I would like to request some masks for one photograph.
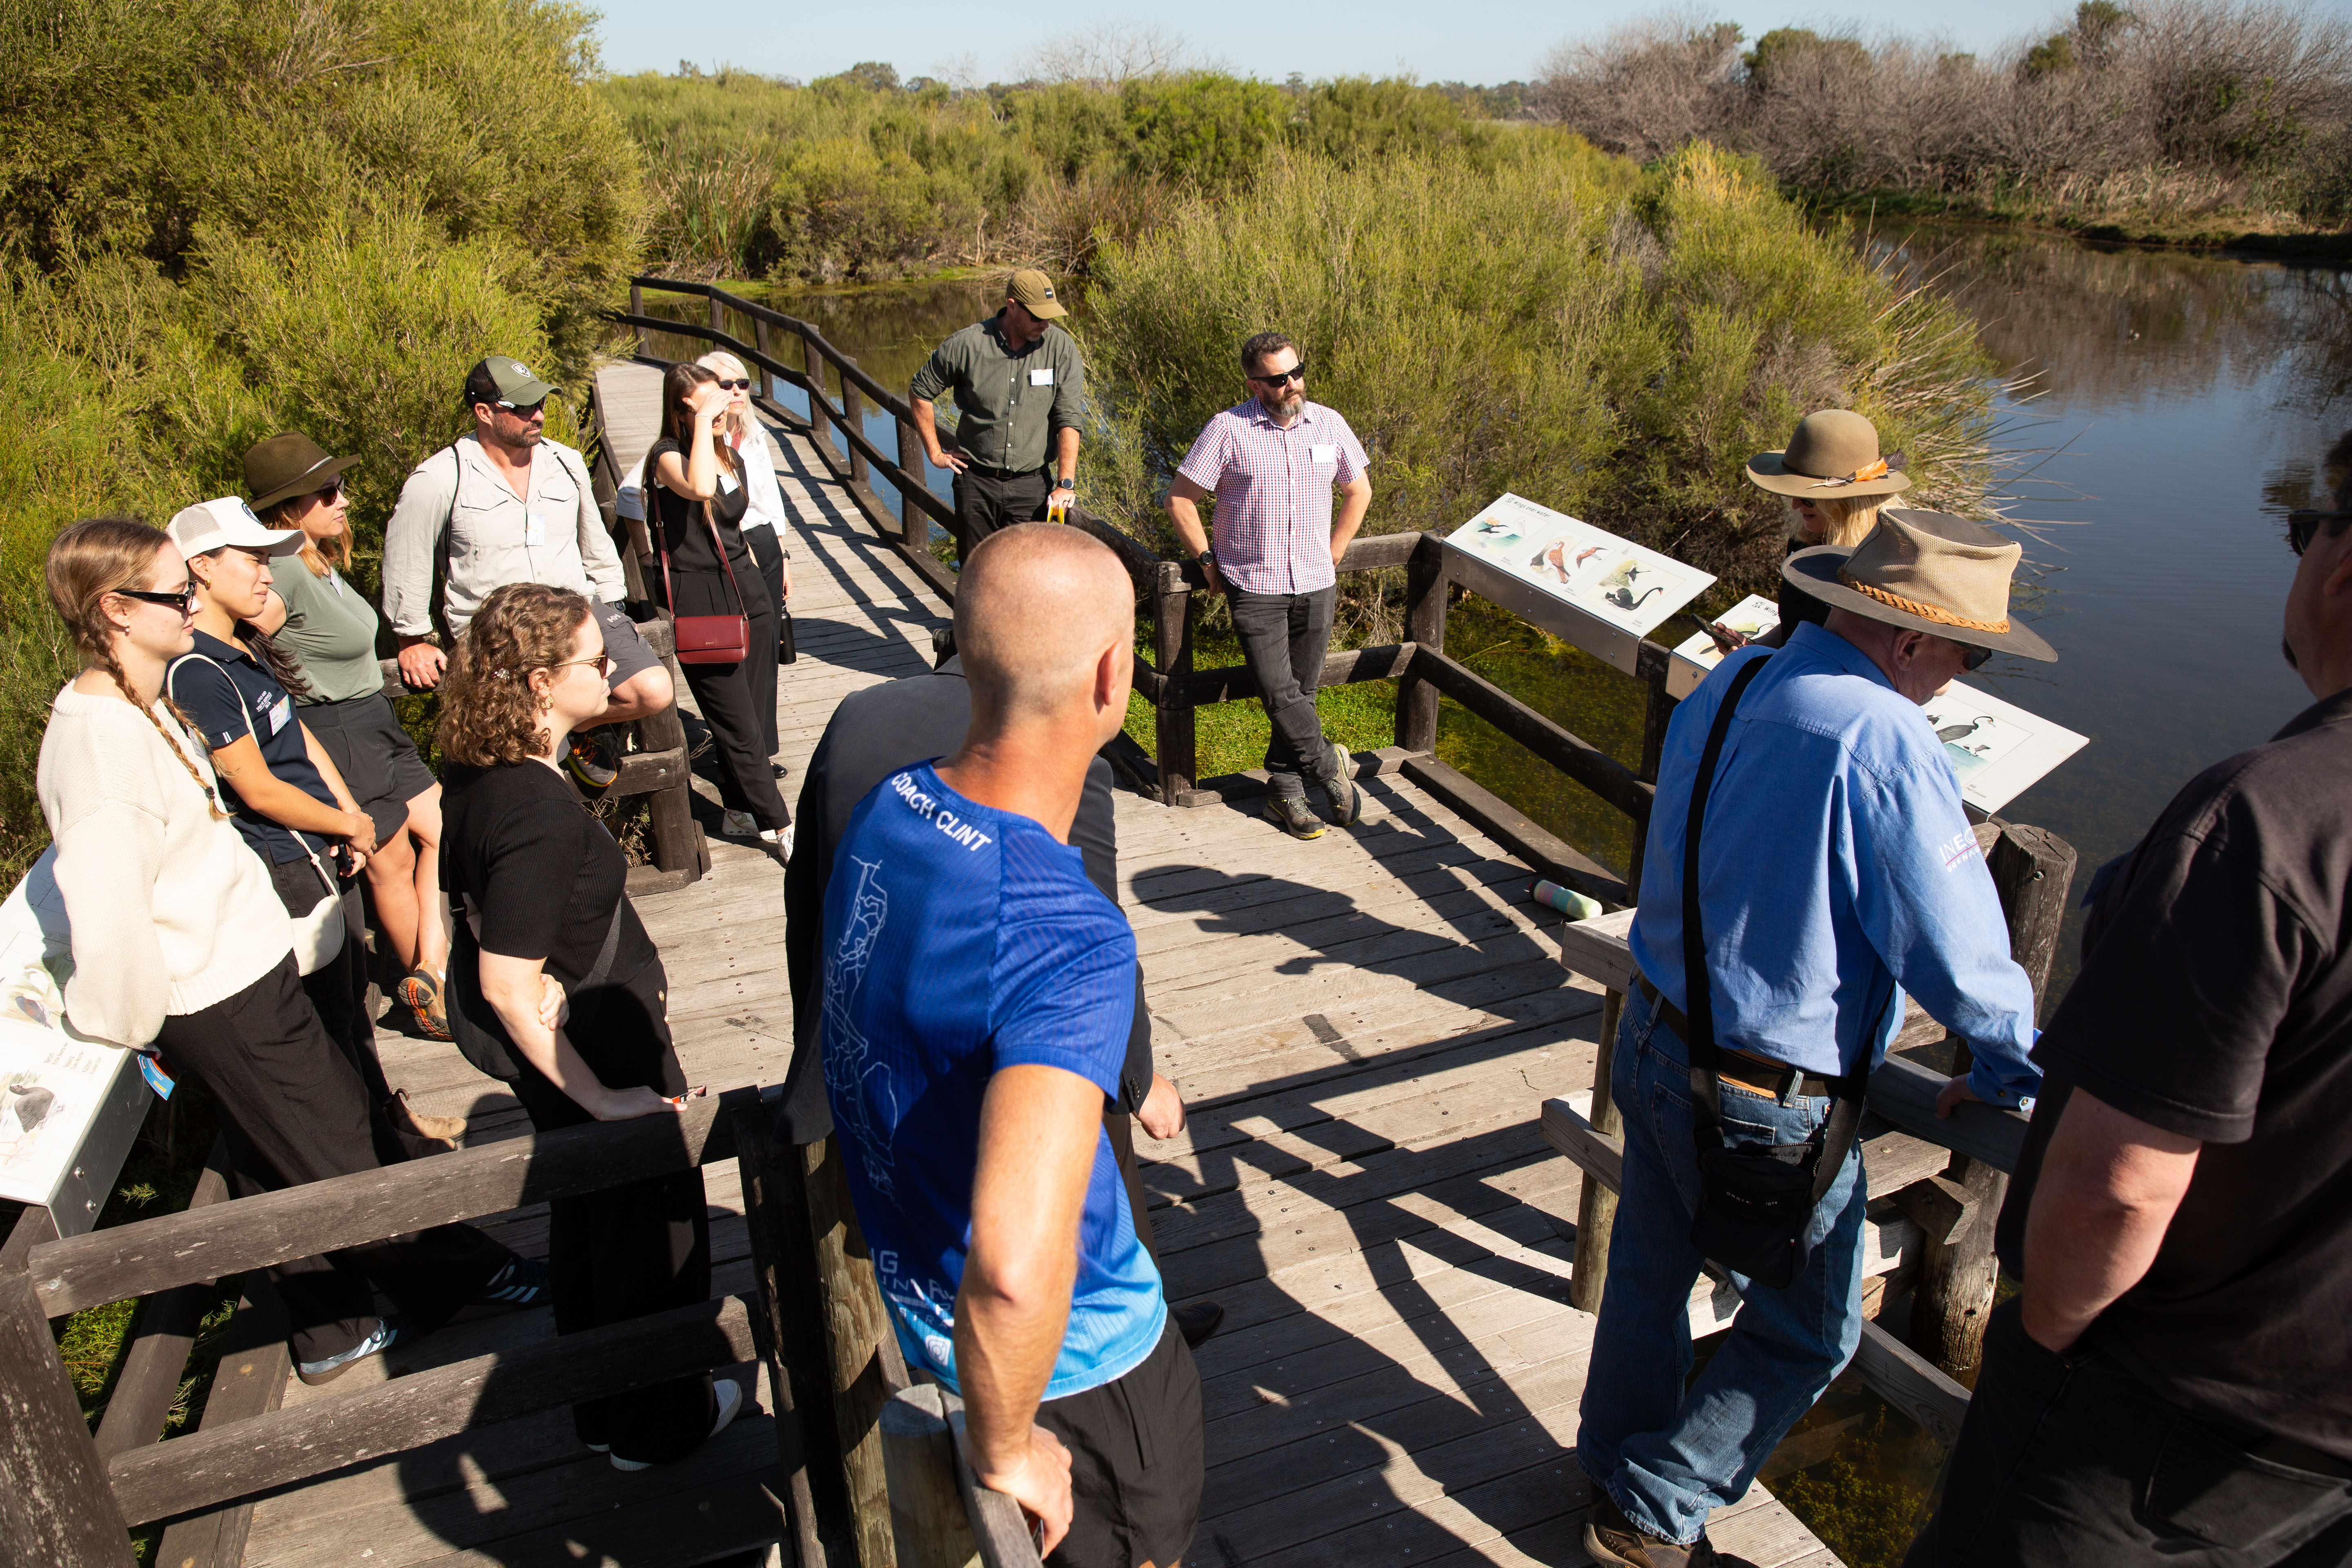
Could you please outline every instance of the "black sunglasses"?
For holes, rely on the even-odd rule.
[[[1307,362],[1302,358],[1296,365],[1284,372],[1249,376],[1250,381],[1272,387],[1278,387],[1295,380],[1303,384],[1307,373]]]
[[[1979,646],[1963,645],[1967,649],[1962,663],[1962,671],[1972,673],[1982,668],[1994,655],[1995,650]]]
[[[715,383],[720,389],[730,391],[748,391],[753,384],[750,378],[734,380],[719,379]]]
[[[184,616],[190,613],[196,601],[196,590],[193,583],[188,587],[175,594],[140,590],[120,589],[112,591],[121,597],[175,609]]]
[[[2320,527],[2324,522],[2352,520],[2352,511],[2323,510],[2298,510],[2289,511],[2287,518],[2288,529],[2287,541],[2294,554],[2300,557],[2318,532]]]
[[[495,405],[501,410],[511,414],[519,418],[528,419],[542,411],[546,399],[542,399],[526,405],[519,405],[502,402]]]

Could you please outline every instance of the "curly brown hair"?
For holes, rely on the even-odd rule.
[[[509,584],[491,593],[468,624],[447,664],[436,738],[445,753],[462,763],[480,767],[516,763],[547,755],[552,742],[552,733],[541,721],[541,709],[529,684],[531,671],[555,667],[569,658],[575,635],[592,612],[588,600],[576,592],[533,583]]]

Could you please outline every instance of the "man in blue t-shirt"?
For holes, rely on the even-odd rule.
[[[1045,1524],[1045,1551],[1070,1568],[1125,1568],[1180,1562],[1198,1520],[1202,1437],[1200,1380],[1181,1335],[1170,1325],[1156,1267],[1138,1236],[1102,1121],[1105,1096],[1118,1093],[1134,1004],[1135,938],[1117,907],[1089,882],[1069,834],[1092,756],[1121,726],[1131,673],[1133,596],[1125,571],[1109,550],[1077,530],[1028,523],[1003,531],[976,546],[959,581],[955,631],[972,699],[972,725],[958,752],[892,773],[860,804],[839,847],[825,899],[821,1039],[827,1089],[857,1214],[905,1353],[965,1398],[968,1454],[982,1483],[1013,1495]]]

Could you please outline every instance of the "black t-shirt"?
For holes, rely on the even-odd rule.
[[[2145,1122],[2204,1142],[2189,1188],[2147,1274],[2105,1313],[2092,1332],[2160,1391],[2188,1405],[2352,1460],[2352,1339],[2343,1320],[2352,1299],[2352,958],[2347,958],[2347,901],[2352,901],[2352,690],[2314,704],[2269,742],[2209,769],[2182,790],[2100,894],[2085,931],[2084,967],[2033,1054],[2049,1074],[2000,1230],[2003,1257],[2021,1263],[2022,1219],[2051,1131],[2075,1085]]]
[[[706,522],[704,504],[672,491],[659,483],[659,459],[665,453],[681,454],[677,441],[665,436],[647,453],[645,468],[646,492],[653,500],[656,551],[667,552],[672,596],[661,588],[661,560],[656,562],[651,590],[656,601],[682,616],[758,614],[771,606],[764,579],[750,551],[740,525],[749,505],[741,473],[721,467],[719,490],[709,504],[709,521]],[[724,564],[713,542],[714,527],[727,552]]]
[[[468,895],[480,916],[479,943],[486,952],[541,961],[579,1003],[581,979],[592,971],[618,907],[621,933],[605,984],[625,987],[658,963],[658,952],[625,894],[626,860],[609,833],[583,809],[567,784],[542,763],[527,763],[481,769],[452,763],[446,773],[441,877],[449,896]]]
[[[331,808],[339,805],[310,756],[295,699],[248,652],[198,629],[192,651],[176,658],[166,671],[165,692],[194,721],[207,747],[215,751],[248,737],[255,739],[268,772]],[[289,864],[325,852],[330,842],[318,835],[289,829],[248,805],[226,779],[221,780],[222,803],[233,812],[237,828],[256,852],[271,864]]]

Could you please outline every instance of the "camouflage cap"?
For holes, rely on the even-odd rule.
[[[1008,297],[1020,304],[1034,317],[1042,321],[1063,317],[1068,312],[1057,300],[1053,282],[1044,271],[1034,268],[1023,268],[1013,273],[1008,289]]]

